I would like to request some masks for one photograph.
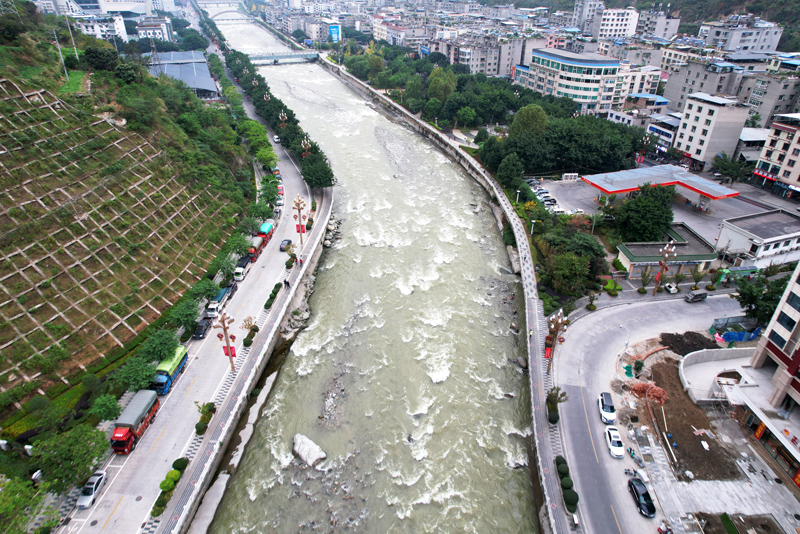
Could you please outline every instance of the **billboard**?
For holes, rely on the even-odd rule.
[[[423,55],[429,55],[430,53],[430,48],[425,46],[420,46],[420,54]]]
[[[339,42],[341,33],[341,26],[338,24],[333,24],[329,26],[329,36],[333,42]]]

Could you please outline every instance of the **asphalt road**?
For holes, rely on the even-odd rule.
[[[160,491],[159,484],[171,467],[172,462],[181,456],[194,435],[194,425],[200,419],[194,402],[203,403],[210,401],[220,387],[230,367],[228,359],[223,356],[221,343],[216,336],[217,330],[211,330],[206,339],[188,342],[189,361],[184,372],[168,395],[160,397],[162,405],[154,423],[137,445],[136,450],[127,456],[113,456],[104,468],[109,472],[109,480],[95,505],[87,510],[73,510],[69,521],[59,532],[72,534],[110,532],[117,534],[137,533],[149,517],[149,513]],[[257,317],[275,284],[286,278],[288,272],[284,264],[288,256],[278,248],[282,239],[291,239],[295,243],[299,243],[289,206],[285,206],[273,236],[231,300],[225,306],[223,311],[236,319],[232,332],[237,335],[236,350],[241,352],[245,331],[238,328],[245,317]],[[306,214],[311,205],[308,187],[302,179],[299,169],[289,158],[280,145],[274,147],[278,156],[288,205],[298,195],[306,201]],[[298,247],[295,251],[299,258],[304,256],[304,251]],[[252,104],[245,102],[248,114],[253,112]],[[209,250],[208,255],[215,255],[216,251]]]
[[[580,319],[568,327],[563,344],[558,347],[554,364],[555,382],[568,394],[569,400],[560,406],[560,423],[571,473],[579,496],[585,532],[592,534],[633,534],[655,531],[663,514],[655,494],[657,514],[655,519],[648,519],[638,514],[627,488],[626,468],[634,469],[636,465],[629,456],[617,460],[610,456],[603,434],[605,426],[600,420],[597,404],[598,393],[610,390],[609,384],[617,375],[617,360],[627,346],[658,336],[661,332],[679,332],[708,329],[716,317],[742,315],[738,302],[725,295],[715,295],[700,303],[689,304],[681,299],[634,303],[599,310]],[[633,445],[627,437],[627,428],[619,426],[626,447]],[[619,407],[622,399],[615,395],[615,404]]]

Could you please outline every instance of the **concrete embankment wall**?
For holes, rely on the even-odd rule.
[[[458,145],[428,123],[422,121],[403,107],[329,61],[322,58],[317,62],[338,77],[343,83],[366,98],[388,109],[408,126],[429,140],[459,165],[494,198],[504,213],[513,231],[519,248],[519,260],[526,303],[526,332],[530,331],[531,335],[527,337],[527,348],[530,374],[529,384],[531,389],[533,438],[535,442],[535,454],[544,503],[541,509],[548,522],[542,525],[542,530],[554,533],[568,532],[569,528],[563,511],[559,508],[561,500],[560,489],[552,465],[554,453],[549,442],[550,430],[546,421],[544,402],[545,385],[543,376],[543,342],[541,308],[538,299],[534,267],[526,233],[523,225],[498,183],[470,156],[461,150]]]
[[[709,384],[693,384],[688,381],[686,377],[686,369],[698,364],[750,357],[754,353],[754,348],[722,348],[720,349],[704,349],[687,354],[681,361],[679,365],[679,374],[682,385],[684,389],[695,404],[707,404],[713,401],[709,395],[715,377],[709,376]],[[719,373],[725,372],[724,368],[720,367]]]

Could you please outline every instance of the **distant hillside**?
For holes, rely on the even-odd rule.
[[[250,161],[241,147],[227,112],[205,106],[186,87],[167,79],[144,78],[138,83],[124,83],[110,71],[97,71],[93,77],[72,71],[70,84],[59,80],[58,52],[48,42],[33,43],[23,39],[21,47],[0,47],[0,68],[16,77],[0,79],[0,333],[0,391],[22,382],[43,388],[96,363],[113,348],[131,340],[202,277],[235,223],[234,215],[244,210],[244,196],[252,189]],[[66,102],[54,93],[53,86],[68,94]]]

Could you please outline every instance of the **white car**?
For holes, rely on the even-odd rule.
[[[598,406],[602,422],[606,424],[613,424],[616,420],[616,413],[611,394],[607,392],[603,392],[598,397]]]
[[[273,141],[277,144],[280,144],[281,142],[281,141],[278,135],[276,135],[273,137]]]
[[[282,196],[279,196],[276,201],[276,206],[282,206],[284,205],[284,201]]]
[[[666,291],[671,294],[674,294],[678,292],[678,289],[676,285],[671,283],[668,283],[663,286]]]
[[[580,209],[574,209],[570,211],[569,214],[574,215],[581,215],[585,213],[584,210]]]
[[[107,475],[105,471],[97,471],[88,480],[82,489],[76,504],[79,509],[83,509],[91,507],[95,502],[106,481]]]
[[[624,457],[625,452],[623,443],[617,427],[613,426],[609,426],[605,428],[604,435],[610,454],[613,458],[620,459]]]

